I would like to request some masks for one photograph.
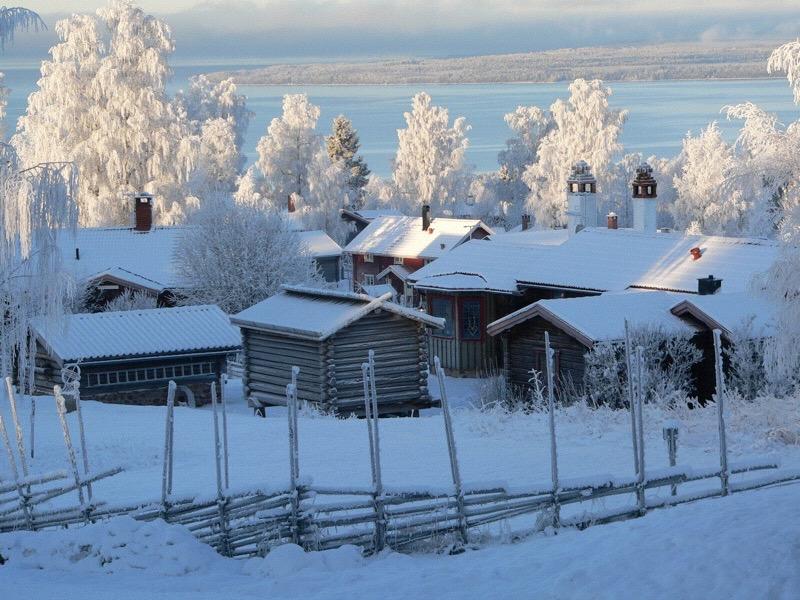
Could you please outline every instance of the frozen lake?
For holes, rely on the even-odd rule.
[[[263,134],[270,119],[280,114],[281,98],[286,93],[307,93],[312,101],[321,107],[321,131],[327,133],[331,119],[341,113],[351,118],[361,137],[363,153],[373,172],[387,176],[397,143],[396,130],[404,126],[403,112],[410,109],[410,97],[421,89],[430,93],[435,103],[449,108],[451,117],[464,116],[472,127],[468,161],[482,172],[497,168],[496,156],[509,134],[502,117],[519,105],[535,105],[546,108],[557,98],[567,96],[567,82],[536,84],[495,84],[364,86],[241,86],[240,90],[247,95],[249,108],[255,113],[247,135],[246,150],[249,160],[254,160],[256,142]],[[714,119],[718,120],[724,133],[731,141],[735,138],[739,123],[727,121],[719,111],[725,105],[751,101],[777,114],[782,122],[796,120],[798,109],[793,105],[791,92],[784,79],[746,80],[627,82],[610,83],[613,106],[628,109],[630,114],[622,138],[626,151],[664,156],[673,155],[679,151],[682,139],[689,130],[696,132]],[[12,130],[16,120],[25,110],[26,97],[35,87],[38,71],[33,67],[4,68],[6,75],[5,85],[12,89],[9,100],[7,129]],[[241,68],[240,64],[206,66],[177,66],[171,86],[172,91],[184,87],[190,76],[203,71]]]

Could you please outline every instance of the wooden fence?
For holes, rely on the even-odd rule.
[[[287,489],[251,489],[236,493],[229,492],[227,421],[224,398],[218,402],[216,387],[212,387],[216,493],[211,497],[176,498],[172,493],[175,383],[170,382],[167,395],[161,498],[150,502],[112,507],[92,497],[92,484],[122,471],[118,468],[90,475],[86,445],[81,434],[81,472],[65,417],[64,393],[57,385],[54,392],[65,441],[69,470],[39,475],[28,474],[22,429],[10,380],[7,384],[16,441],[16,452],[0,414],[0,431],[12,471],[12,482],[0,482],[0,531],[33,530],[84,524],[124,514],[145,521],[157,519],[185,526],[200,540],[214,547],[220,554],[233,557],[263,555],[276,545],[292,542],[309,549],[327,549],[354,543],[373,553],[387,547],[398,549],[449,545],[453,551],[477,540],[493,524],[513,524],[518,536],[548,527],[579,527],[642,516],[649,510],[800,479],[800,472],[779,470],[776,461],[729,463],[724,415],[724,382],[721,365],[719,332],[715,332],[717,400],[720,467],[698,470],[675,466],[677,431],[673,426],[665,429],[671,467],[646,471],[641,382],[642,350],[626,347],[630,383],[631,429],[635,471],[630,477],[563,480],[559,475],[552,356],[549,340],[545,333],[551,478],[548,483],[524,489],[464,484],[461,478],[444,373],[435,359],[451,474],[450,482],[440,489],[389,489],[382,483],[380,433],[375,386],[375,364],[372,352],[361,368],[372,479],[370,486],[326,488],[302,480],[299,459],[297,377],[299,370],[295,368],[286,390],[289,431],[289,484]],[[54,499],[75,493],[78,503],[49,509]],[[608,510],[593,510],[597,500],[616,499]],[[82,430],[79,396],[77,417]]]

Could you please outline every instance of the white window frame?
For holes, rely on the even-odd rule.
[[[404,263],[404,258],[402,257],[394,257],[394,264],[397,265],[403,265]]]
[[[371,263],[375,262],[374,261],[374,255],[371,253],[365,253],[364,256],[364,262]]]
[[[375,285],[375,275],[373,274],[365,274],[363,275],[364,279],[364,285],[372,286]]]

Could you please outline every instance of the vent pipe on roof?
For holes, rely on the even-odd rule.
[[[632,183],[633,223],[634,229],[650,233],[656,233],[657,229],[656,221],[657,213],[657,183],[652,174],[652,167],[645,162],[636,168],[636,175]]]
[[[145,192],[141,192],[134,195],[134,230],[140,232],[149,232],[152,228],[153,196]]]
[[[421,209],[422,223],[422,230],[427,231],[431,225],[430,212],[430,205],[424,204]]]
[[[712,275],[710,275],[706,278],[698,278],[698,295],[712,295],[716,293],[721,289],[723,279],[717,279]]]

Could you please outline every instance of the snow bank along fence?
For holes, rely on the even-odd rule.
[[[729,463],[726,441],[724,390],[719,331],[715,331],[717,410],[719,425],[719,467],[699,470],[676,466],[678,428],[670,423],[664,430],[671,467],[647,471],[643,429],[642,348],[632,349],[626,338],[627,359],[634,472],[628,477],[566,480],[559,475],[552,351],[545,332],[547,400],[551,481],[525,489],[512,489],[497,485],[468,485],[462,481],[444,373],[435,359],[452,481],[441,489],[393,489],[383,485],[380,433],[375,382],[375,363],[372,351],[362,368],[365,421],[372,477],[369,487],[335,488],[316,486],[300,477],[297,380],[299,369],[295,366],[286,389],[289,439],[289,482],[284,488],[230,491],[226,408],[212,384],[212,410],[215,457],[216,495],[206,498],[176,498],[172,493],[175,383],[170,381],[167,394],[164,455],[161,497],[157,500],[125,506],[111,506],[93,498],[92,484],[122,471],[118,468],[96,473],[90,471],[77,389],[72,389],[80,432],[80,467],[65,416],[65,391],[56,386],[54,390],[70,470],[32,476],[27,466],[23,432],[10,379],[6,381],[16,442],[16,452],[0,414],[0,431],[11,468],[12,481],[0,482],[0,531],[52,528],[90,522],[125,514],[140,520],[160,519],[188,527],[195,536],[227,556],[263,555],[275,546],[292,541],[310,549],[324,549],[354,543],[369,551],[449,544],[454,550],[476,539],[490,524],[514,524],[519,534],[551,526],[584,526],[641,516],[652,509],[800,479],[800,472],[778,471],[776,461]],[[618,507],[601,511],[580,510],[587,503],[618,496]],[[62,507],[43,509],[47,502],[76,493],[78,498]],[[718,485],[680,493],[680,486],[717,479]],[[767,475],[747,478],[736,477],[754,471],[773,471]],[[665,489],[656,497],[647,491]]]

